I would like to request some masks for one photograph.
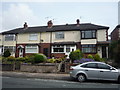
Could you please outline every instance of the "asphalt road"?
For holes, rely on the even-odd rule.
[[[114,88],[117,90],[120,90],[120,84],[112,83],[106,83],[96,82],[98,83],[94,82],[88,82],[80,83],[76,81],[71,81],[55,80],[44,79],[30,78],[19,78],[11,77],[7,77],[3,76],[5,77],[1,77],[0,78],[2,78],[2,88]],[[107,90],[109,89],[105,89]]]

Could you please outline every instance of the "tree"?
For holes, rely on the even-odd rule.
[[[11,54],[8,48],[3,54],[4,57],[9,57]]]
[[[120,65],[120,64],[120,40],[116,41],[111,43],[109,49],[110,47],[109,52],[109,58],[113,60],[115,60],[113,61],[119,65]]]

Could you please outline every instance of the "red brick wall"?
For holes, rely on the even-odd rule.
[[[51,55],[55,57],[56,58],[61,58],[65,56],[65,53],[52,53]]]
[[[119,36],[119,29],[117,28],[112,32],[111,36],[111,40],[114,41],[118,40]]]
[[[48,48],[48,57],[52,57],[51,56],[50,52],[51,54],[51,48],[50,43],[41,43],[40,45],[39,52],[44,54],[44,48]]]

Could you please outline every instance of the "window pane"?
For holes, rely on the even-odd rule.
[[[56,32],[55,34],[55,38],[58,39],[63,39],[64,37],[64,32]]]
[[[53,51],[56,52],[64,52],[64,48],[54,48]]]
[[[85,31],[85,38],[92,38],[92,34],[91,31]]]
[[[87,38],[86,39],[88,38],[91,39],[96,37],[96,31],[94,30],[89,30],[87,31],[81,31],[81,38],[83,39]]]
[[[11,52],[15,52],[15,46],[5,46],[4,49],[5,52],[7,49]]]
[[[97,68],[96,64],[94,63],[89,63],[91,64],[87,64],[87,68]]]
[[[70,48],[66,48],[66,52],[70,52]]]
[[[32,46],[26,46],[26,53],[38,53],[38,46],[34,45]]]
[[[98,68],[101,69],[109,69],[111,68],[107,65],[102,64],[98,64]]]
[[[15,40],[15,35],[5,35],[5,41],[11,41]]]
[[[37,40],[38,38],[38,34],[30,34],[29,36],[29,40]]]
[[[82,52],[85,53],[96,53],[96,45],[82,45]]]

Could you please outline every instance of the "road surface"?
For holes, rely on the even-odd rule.
[[[120,90],[120,84],[114,83],[107,83],[101,82],[103,83],[99,82],[93,82],[89,81],[89,82],[80,83],[78,82],[73,80],[73,81],[56,80],[45,79],[29,78],[23,78],[19,77],[21,78],[9,77],[5,77],[4,75],[4,77],[0,77],[1,78],[2,78],[2,88],[114,88],[117,90]],[[107,90],[109,89],[105,89]]]

